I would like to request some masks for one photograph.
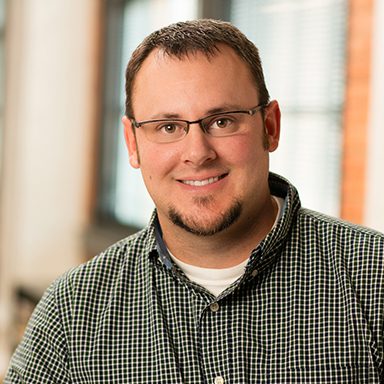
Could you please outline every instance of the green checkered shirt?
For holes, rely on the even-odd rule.
[[[48,290],[33,314],[23,340],[13,357],[5,383],[188,383],[192,384],[253,383],[371,383],[384,383],[384,236],[376,232],[348,224],[302,208],[295,187],[271,173],[270,184],[272,193],[285,199],[284,210],[276,226],[253,251],[244,275],[217,298],[201,287],[189,281],[170,259],[162,243],[155,214],[149,226],[137,234],[119,242],[94,259],[59,278]]]

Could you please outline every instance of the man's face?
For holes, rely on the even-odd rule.
[[[181,228],[197,235],[206,236],[226,231],[244,230],[250,223],[261,218],[264,205],[269,197],[268,179],[269,163],[268,152],[277,149],[279,134],[279,109],[276,102],[272,102],[265,111],[265,118],[261,112],[248,117],[249,127],[243,133],[225,137],[212,137],[205,134],[197,124],[191,125],[189,133],[180,141],[169,143],[153,143],[144,136],[143,127],[132,128],[130,121],[124,117],[125,133],[132,167],[140,168],[147,188],[157,208],[159,220],[164,231]],[[251,76],[250,70],[231,48],[222,45],[219,52],[208,60],[203,54],[198,53],[182,59],[166,56],[157,50],[153,51],[143,64],[136,77],[133,92],[133,108],[136,121],[167,118],[178,118],[193,121],[217,111],[247,110],[259,104],[258,93]],[[136,129],[135,136],[132,129]]]

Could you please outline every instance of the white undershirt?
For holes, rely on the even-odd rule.
[[[218,269],[214,268],[204,268],[195,266],[181,261],[170,253],[171,258],[175,262],[188,278],[190,280],[204,287],[216,297],[234,282],[243,275],[246,266],[248,262],[248,258],[234,267]],[[278,211],[272,228],[275,226],[281,215],[284,199],[273,196],[278,206]]]

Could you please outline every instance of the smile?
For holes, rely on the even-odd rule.
[[[216,182],[225,177],[227,175],[220,175],[222,176],[218,176],[209,178],[202,180],[181,180],[182,183],[188,185],[198,187],[205,186]]]

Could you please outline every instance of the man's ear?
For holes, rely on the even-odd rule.
[[[135,128],[132,126],[132,122],[130,120],[127,116],[123,116],[122,121],[122,122],[124,126],[124,135],[129,155],[129,161],[132,167],[137,169],[140,168],[140,164],[136,138],[134,131]]]
[[[279,106],[277,101],[273,99],[264,110],[264,121],[265,131],[267,146],[268,151],[271,152],[275,151],[278,147],[280,135],[280,123],[281,115]]]

